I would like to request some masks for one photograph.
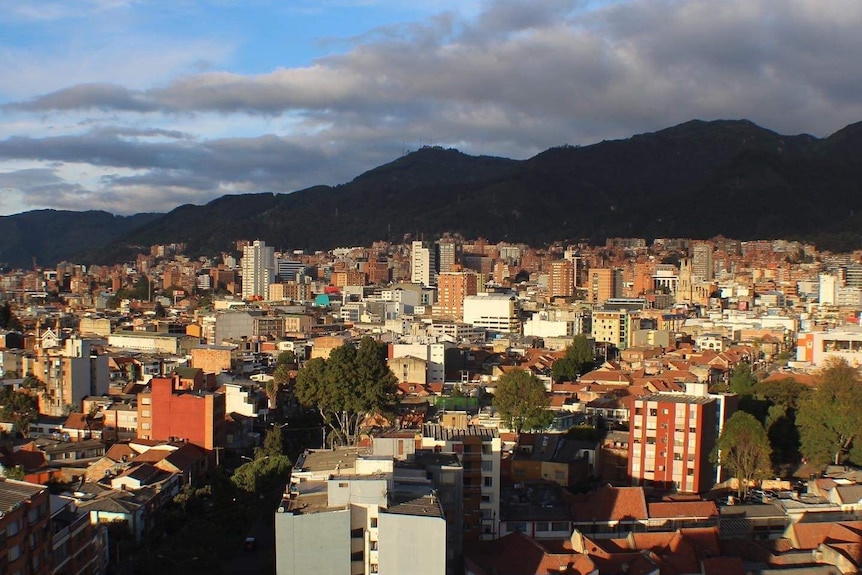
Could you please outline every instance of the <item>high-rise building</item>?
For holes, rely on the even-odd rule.
[[[617,277],[614,270],[609,268],[595,268],[589,270],[588,282],[589,296],[589,302],[598,305],[603,304],[606,300],[617,296],[617,289],[615,284]]]
[[[519,333],[521,329],[519,314],[520,308],[516,296],[508,293],[483,293],[465,297],[463,311],[463,321],[474,326],[484,328],[490,332],[503,333]]]
[[[698,279],[704,282],[712,281],[714,276],[713,255],[713,244],[710,242],[698,242],[693,245],[692,272],[693,279]]]
[[[573,262],[565,260],[551,262],[548,282],[548,295],[551,297],[561,296],[562,297],[569,297],[574,294],[575,272]]]
[[[436,245],[437,253],[437,271],[440,273],[455,271],[457,256],[457,245],[454,239],[445,238],[438,241]]]
[[[464,299],[468,296],[476,295],[478,291],[478,281],[477,274],[471,270],[463,272],[441,272],[438,277],[438,302],[435,310],[441,317],[445,317],[462,320],[463,316]]]
[[[631,410],[629,440],[630,450],[628,472],[633,484],[686,492],[703,492],[709,490],[720,478],[720,471],[709,460],[725,422],[735,409],[736,396],[709,394],[705,383],[688,383],[684,393],[659,393],[634,399]]]
[[[255,240],[254,242],[243,247],[243,255],[241,264],[242,270],[242,299],[267,298],[270,283],[274,281],[275,267],[274,249],[261,240]]]
[[[436,285],[436,249],[427,247],[425,243],[421,241],[412,241],[411,266],[411,283],[421,284],[427,286]]]

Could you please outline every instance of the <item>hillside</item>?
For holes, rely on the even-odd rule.
[[[186,242],[192,253],[214,253],[232,249],[232,240],[261,238],[280,249],[325,249],[345,245],[365,245],[375,240],[401,241],[406,234],[432,236],[448,231],[471,237],[541,244],[556,240],[587,238],[596,241],[612,236],[705,238],[719,234],[744,239],[779,237],[813,239],[822,248],[849,249],[862,246],[862,165],[857,160],[862,149],[862,124],[851,125],[822,140],[808,135],[784,136],[746,121],[694,121],[663,130],[588,146],[552,148],[524,161],[465,154],[440,148],[424,148],[358,176],[353,181],[336,187],[320,186],[289,193],[224,196],[204,206],[182,206],[169,213],[145,220],[148,225],[117,234],[106,250],[80,246],[85,261],[118,261],[153,243]],[[26,263],[32,255],[47,263],[54,252],[42,252],[18,243],[6,247],[0,260]],[[23,214],[0,219],[0,232],[8,233]],[[74,250],[74,237],[64,246]]]

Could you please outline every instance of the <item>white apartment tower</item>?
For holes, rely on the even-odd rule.
[[[420,284],[427,286],[436,285],[436,251],[433,246],[429,248],[424,242],[420,241],[412,241],[411,266],[411,283]]]
[[[256,240],[251,244],[244,246],[241,264],[242,272],[242,299],[251,299],[257,297],[264,298],[268,297],[269,287],[274,278],[275,270],[274,248],[266,245],[263,240]]]

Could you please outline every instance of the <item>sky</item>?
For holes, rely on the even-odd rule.
[[[585,145],[657,130],[693,119],[747,119],[782,134],[808,133],[821,138],[862,119],[862,79],[857,62],[862,49],[862,2],[849,0],[0,0],[0,216],[36,209],[104,210],[117,214],[171,210],[181,204],[203,204],[225,194],[269,192],[287,193],[319,184],[337,185],[427,144],[456,148],[462,152],[524,159],[555,145]]]

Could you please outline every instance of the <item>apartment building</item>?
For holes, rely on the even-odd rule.
[[[630,453],[628,465],[628,472],[633,484],[683,492],[704,492],[712,488],[720,476],[721,471],[710,462],[710,457],[725,422],[735,409],[736,396],[708,394],[706,384],[688,383],[684,393],[659,393],[637,398],[632,405],[629,437]]]
[[[453,453],[459,458],[463,471],[463,512],[462,526],[465,541],[472,541],[495,538],[499,532],[500,510],[500,475],[502,442],[496,429],[474,426],[452,428],[437,424],[425,423],[422,430],[421,448],[442,453]]]
[[[491,332],[504,333],[516,333],[520,332],[521,325],[519,317],[519,307],[516,296],[508,293],[483,293],[472,296],[466,296],[464,300],[464,322],[487,330]]]
[[[0,482],[0,569],[4,573],[26,573],[30,575],[45,575],[52,573],[53,561],[53,549],[52,532],[49,527],[50,513],[49,493],[46,486],[4,478]]]
[[[438,276],[437,304],[434,308],[434,316],[449,318],[459,321],[463,319],[464,300],[468,296],[475,296],[478,292],[478,275],[472,271],[463,272],[441,272]]]
[[[275,515],[276,575],[304,575],[310,573],[321,575],[400,575],[407,573],[422,575],[444,575],[446,571],[446,521],[431,482],[425,476],[407,481],[397,481],[393,458],[358,454],[355,450],[307,452],[297,462],[292,473],[289,490]]]

